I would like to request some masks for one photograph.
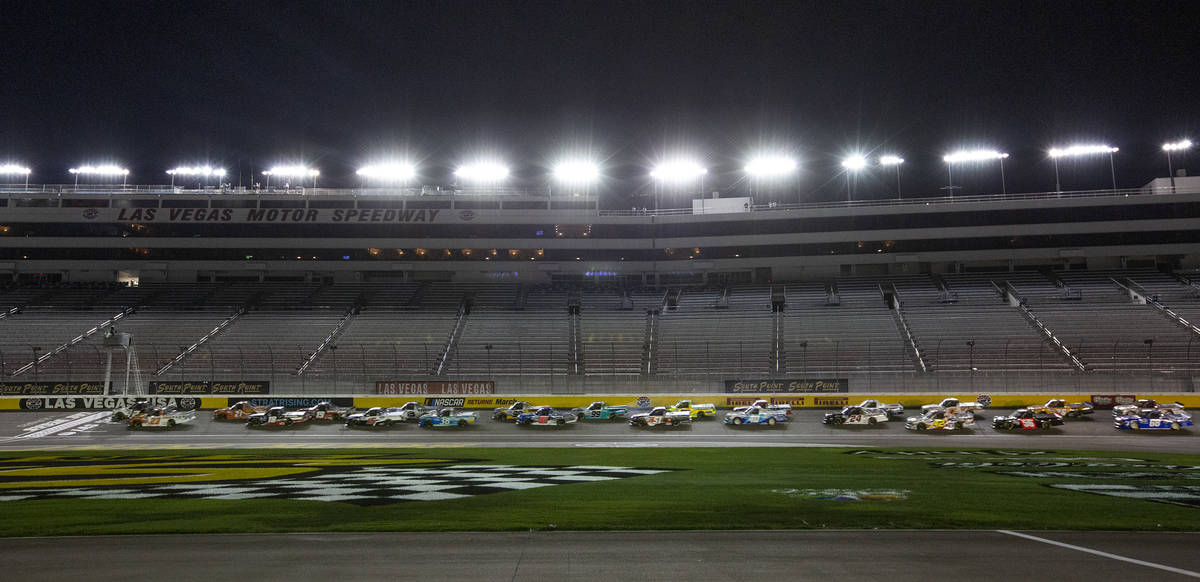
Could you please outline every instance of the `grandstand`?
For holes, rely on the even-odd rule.
[[[497,390],[581,391],[593,388],[722,391],[727,380],[836,378],[876,390],[969,389],[1080,389],[1152,380],[1158,389],[1191,390],[1199,362],[1200,315],[1200,224],[1173,218],[1194,208],[1193,192],[1130,195],[1123,191],[805,205],[744,206],[745,212],[697,216],[684,211],[630,212],[598,210],[594,200],[557,201],[516,193],[491,206],[483,198],[451,193],[428,196],[386,195],[365,201],[362,191],[251,193],[199,191],[87,193],[46,189],[2,193],[0,216],[12,236],[0,236],[0,273],[8,278],[0,292],[0,369],[6,382],[98,380],[106,371],[105,331],[132,333],[142,381],[268,381],[281,392],[372,392],[378,381],[429,379],[493,380]],[[247,213],[213,225],[173,221],[167,208],[312,208],[312,223],[264,222]],[[419,222],[347,224],[325,210],[358,206],[432,210]],[[130,208],[163,208],[159,219],[121,217]],[[1122,218],[1135,207],[1139,220]]]

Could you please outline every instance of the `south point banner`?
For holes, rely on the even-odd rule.
[[[786,379],[764,380],[725,380],[725,389],[726,393],[845,393],[849,391],[849,384],[847,379],[823,379]]]

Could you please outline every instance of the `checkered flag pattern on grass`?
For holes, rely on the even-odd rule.
[[[549,466],[473,465],[430,467],[367,466],[340,472],[324,472],[310,476],[232,481],[171,484],[129,485],[114,487],[61,487],[0,490],[0,501],[73,498],[82,499],[152,499],[175,498],[232,500],[271,498],[349,503],[364,506],[416,501],[444,500],[565,484],[604,481],[669,472],[672,469],[603,466]]]

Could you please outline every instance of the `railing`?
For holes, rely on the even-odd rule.
[[[12,198],[36,196],[50,198],[79,194],[116,195],[230,195],[375,198],[386,197],[484,197],[565,200],[576,199],[574,195],[552,196],[550,188],[468,187],[357,188],[251,187],[225,188],[216,186],[200,189],[193,189],[167,185],[30,185],[10,184],[0,186],[0,195]],[[746,207],[745,212],[785,212],[798,210],[881,207],[908,207],[1064,199],[1120,198],[1132,196],[1171,194],[1200,194],[1200,187],[1161,188],[1146,188],[972,195],[968,196],[940,196],[916,198],[790,203],[756,204]],[[577,212],[595,213],[600,216],[661,216],[692,215],[696,213],[690,208],[610,210],[573,210]],[[577,199],[586,201],[594,200],[595,196],[589,194]]]

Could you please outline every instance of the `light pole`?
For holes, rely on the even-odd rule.
[[[1059,165],[1058,160],[1062,157],[1075,157],[1098,154],[1107,154],[1110,161],[1110,175],[1113,190],[1116,190],[1115,170],[1115,166],[1113,162],[1113,154],[1120,149],[1106,145],[1077,145],[1064,148],[1051,148],[1048,153],[1054,162],[1056,185],[1056,192],[1062,192],[1059,170]]]
[[[701,182],[707,173],[707,169],[694,159],[681,157],[662,162],[654,167],[650,173],[651,178],[659,182],[661,188],[670,185],[683,186],[690,183]],[[656,200],[656,211],[659,205]]]
[[[901,167],[905,160],[897,155],[884,155],[879,158],[879,162],[881,166],[894,166],[896,171],[896,178],[898,199],[902,199],[902,195],[900,175]]]
[[[797,168],[797,162],[789,156],[778,154],[771,154],[767,153],[754,156],[745,165],[744,170],[750,179],[756,193],[758,184],[764,181],[770,181],[779,182],[794,174]]]
[[[1176,191],[1175,175],[1173,167],[1171,152],[1176,151],[1183,151],[1189,149],[1193,144],[1188,138],[1180,141],[1172,143],[1166,143],[1161,148],[1166,152],[1172,193]]]
[[[122,186],[126,186],[127,176],[130,170],[114,165],[101,165],[97,166],[86,165],[69,169],[69,172],[75,176],[75,187],[77,190],[79,177],[81,175],[122,176]]]
[[[590,187],[600,179],[601,173],[599,165],[587,160],[565,160],[558,163],[553,167],[551,172],[553,181],[569,187],[583,188],[585,194],[590,193]]]
[[[195,176],[207,183],[207,177],[213,177],[222,178],[226,175],[226,170],[221,168],[214,168],[208,165],[203,166],[180,166],[166,171],[167,174],[171,176],[171,187],[173,190],[176,176]]]
[[[0,174],[7,175],[23,175],[25,179],[24,182],[24,186],[27,190],[29,182],[29,176],[31,173],[31,169],[17,164],[7,164],[0,166]]]
[[[971,391],[974,392],[975,388],[975,377],[974,354],[975,346],[976,342],[973,340],[968,340],[966,343],[969,353],[969,367]]]
[[[262,174],[267,177],[267,188],[269,191],[269,181],[271,176],[278,176],[286,178],[298,178],[302,180],[310,177],[313,181],[313,187],[315,188],[317,178],[320,174],[319,170],[307,167],[303,165],[293,165],[291,166],[275,166],[268,170],[263,171]]]
[[[497,160],[480,160],[475,162],[464,164],[455,169],[454,174],[457,181],[464,184],[471,183],[478,185],[494,187],[498,184],[502,183],[508,178],[510,171],[507,165]]]
[[[356,173],[361,179],[384,184],[402,184],[406,189],[409,182],[416,177],[417,169],[413,163],[390,161],[377,164],[368,165],[358,169]]]
[[[1000,168],[1000,174],[1002,185],[1002,194],[1007,194],[1004,167],[1004,161],[1010,154],[993,150],[968,150],[966,151],[960,151],[945,155],[943,159],[947,164],[950,177],[950,183],[947,187],[950,191],[951,196],[953,196],[952,170],[951,167],[953,164],[966,162],[980,162],[992,160],[999,160]]]
[[[852,193],[851,180],[852,174],[855,174],[867,166],[867,161],[865,157],[861,155],[856,154],[847,157],[842,160],[841,164],[845,171],[847,183],[847,202],[852,201]]]

